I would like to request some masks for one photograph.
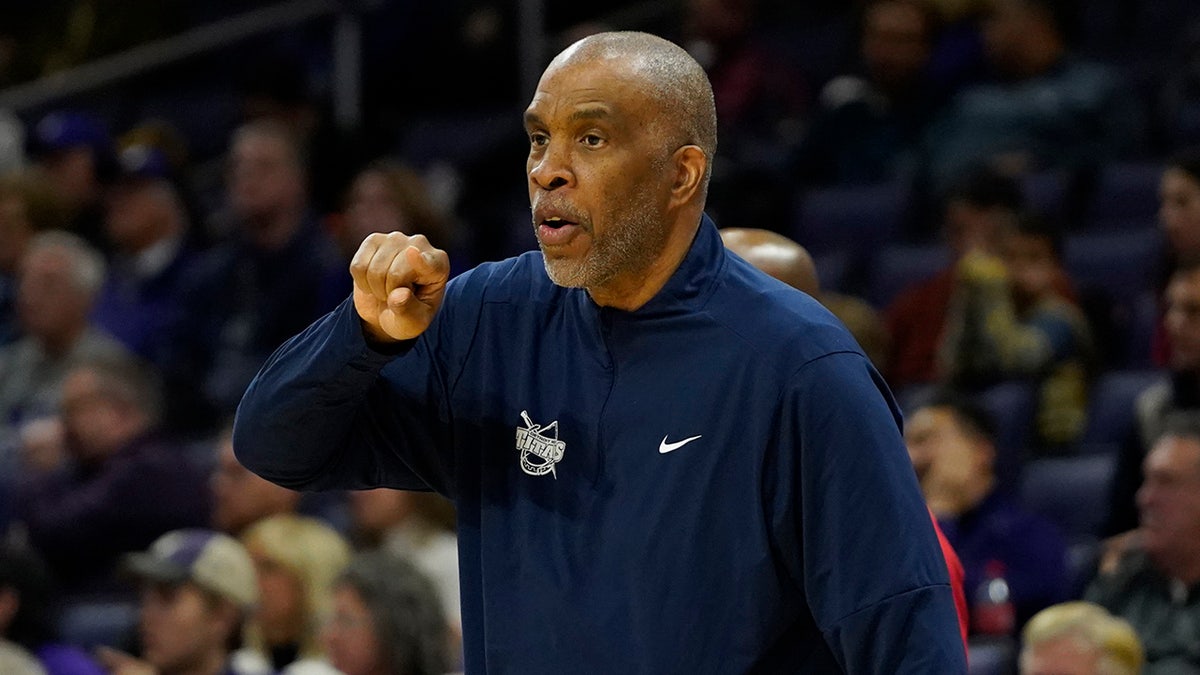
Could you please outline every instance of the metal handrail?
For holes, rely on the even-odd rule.
[[[288,0],[271,6],[250,11],[189,30],[181,34],[147,43],[117,54],[0,91],[0,108],[23,112],[69,96],[85,93],[207,51],[227,46],[242,40],[315,18],[346,11],[351,3],[334,0]]]

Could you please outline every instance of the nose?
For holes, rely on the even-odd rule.
[[[538,187],[544,190],[554,190],[572,184],[574,180],[574,175],[571,169],[567,151],[563,149],[561,144],[550,141],[544,147],[533,149],[530,153],[528,174],[531,182]]]

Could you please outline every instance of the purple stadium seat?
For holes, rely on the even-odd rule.
[[[1116,463],[1116,457],[1110,454],[1038,459],[1027,463],[1022,473],[1019,493],[1021,502],[1026,508],[1055,522],[1069,538],[1087,538],[1099,536],[1108,516],[1110,491]]]
[[[867,275],[867,291],[865,299],[877,308],[887,307],[899,292],[913,284],[933,276],[949,263],[951,254],[948,248],[941,244],[916,245],[893,244],[885,246],[871,258]]]
[[[1129,303],[1153,287],[1164,241],[1158,228],[1147,227],[1128,231],[1078,234],[1068,236],[1064,242],[1064,262],[1071,279],[1082,294],[1101,291],[1109,300],[1120,303]]]
[[[1087,209],[1085,227],[1089,230],[1125,229],[1131,225],[1153,224],[1157,217],[1159,184],[1163,168],[1161,164],[1139,163],[1115,163],[1102,168],[1099,173]]]
[[[1092,386],[1087,423],[1081,442],[1088,444],[1120,444],[1135,430],[1135,400],[1141,392],[1163,377],[1162,373],[1152,370],[1122,370],[1105,373],[1098,377]]]
[[[794,216],[790,236],[814,254],[841,249],[864,255],[873,247],[897,239],[901,233],[910,198],[908,186],[900,183],[887,183],[873,186],[816,189],[798,195],[794,210]]]

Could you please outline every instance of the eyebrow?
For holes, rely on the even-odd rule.
[[[599,107],[590,107],[578,109],[573,111],[568,119],[569,123],[582,120],[595,120],[606,119],[610,117],[610,112],[607,108]],[[524,112],[524,122],[527,127],[532,126],[545,126],[545,124],[537,114],[531,111]]]

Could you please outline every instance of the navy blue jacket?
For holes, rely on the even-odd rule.
[[[596,306],[584,290],[560,288],[548,280],[539,253],[481,266],[453,280],[431,328],[389,356],[370,349],[349,300],[272,355],[244,396],[235,428],[235,447],[244,465],[281,485],[305,489],[387,487],[437,490],[457,502],[466,666],[468,673],[960,673],[965,660],[946,568],[902,441],[897,409],[880,377],[841,325],[811,298],[769,278],[724,249],[714,225],[706,217],[688,255],[666,286],[639,311],[625,312]]]

